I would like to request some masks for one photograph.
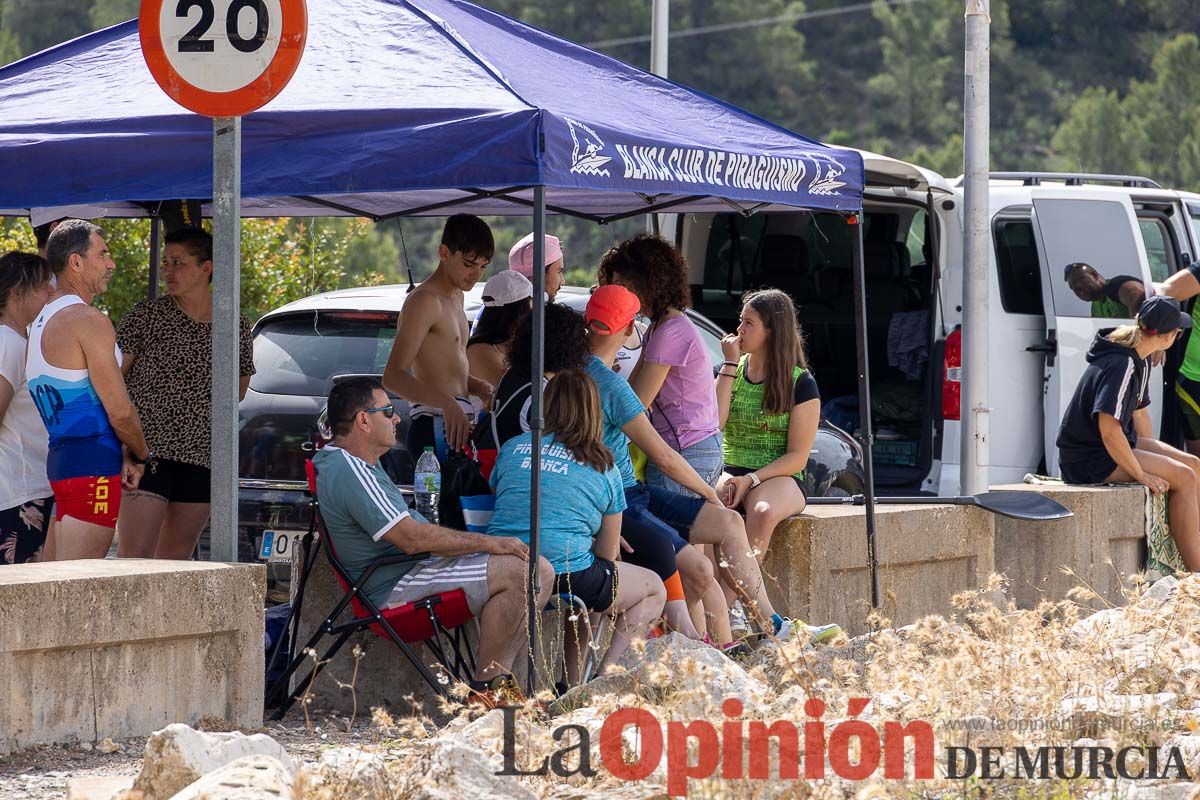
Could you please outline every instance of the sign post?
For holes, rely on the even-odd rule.
[[[307,10],[304,0],[141,0],[139,32],[143,55],[155,80],[170,98],[191,111],[213,118],[213,208],[214,259],[212,339],[212,416],[210,558],[217,561],[237,561],[238,440],[240,275],[241,116],[263,106],[281,92],[299,65],[307,34]]]

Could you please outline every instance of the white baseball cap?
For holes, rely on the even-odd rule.
[[[494,275],[486,282],[482,294],[483,306],[492,307],[502,306],[532,297],[533,289],[532,284],[526,276],[510,269],[499,272]]]

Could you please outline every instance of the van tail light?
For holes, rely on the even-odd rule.
[[[942,415],[944,420],[960,420],[961,398],[962,358],[961,327],[957,327],[946,338],[944,350],[944,376],[942,388]]]

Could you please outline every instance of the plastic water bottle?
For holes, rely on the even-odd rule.
[[[438,511],[441,483],[441,469],[433,447],[426,447],[416,463],[414,477],[414,491],[417,511],[427,520],[436,525],[439,520]]]

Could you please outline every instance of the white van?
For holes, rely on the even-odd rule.
[[[1128,275],[1141,278],[1149,290],[1200,252],[1200,196],[1167,190],[1148,179],[1130,176],[994,173],[991,182],[989,329],[990,483],[1018,483],[1027,472],[1057,473],[1056,435],[1063,411],[1086,364],[1084,357],[1097,330],[1119,324],[1121,320],[1092,318],[1092,305],[1076,297],[1066,285],[1063,268],[1071,262],[1088,262],[1106,277]],[[876,486],[881,492],[957,494],[959,481],[962,288],[962,185],[914,165],[863,152],[867,173],[863,225]],[[857,426],[857,374],[849,227],[841,216],[827,211],[785,211],[677,215],[663,229],[681,247],[691,266],[693,304],[699,311],[730,331],[735,327],[743,290],[764,287],[784,288],[796,302],[826,418],[845,427]],[[1179,420],[1172,390],[1165,395],[1185,345],[1177,342],[1152,391],[1155,426],[1168,441],[1178,436]]]

